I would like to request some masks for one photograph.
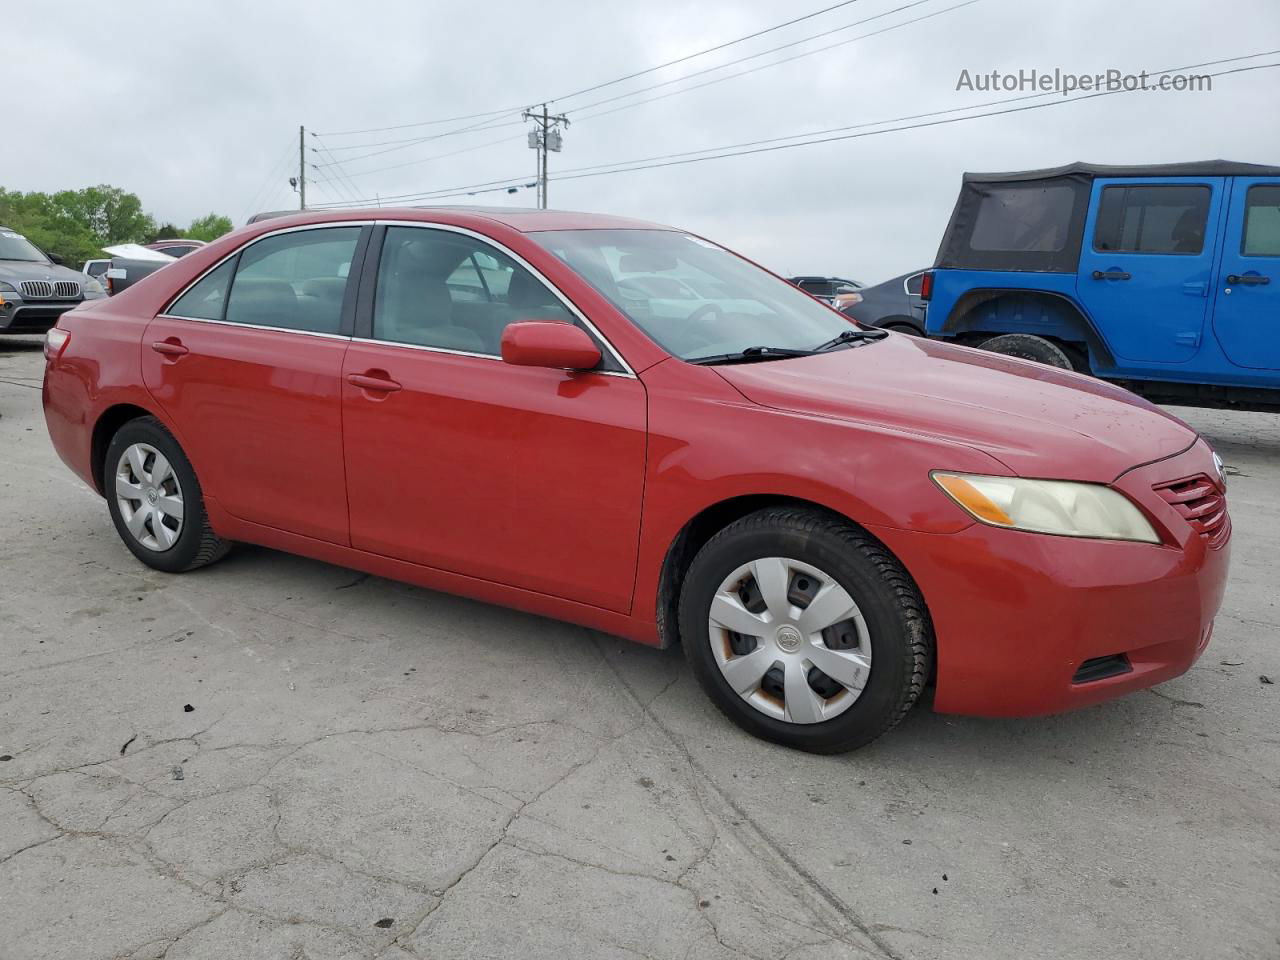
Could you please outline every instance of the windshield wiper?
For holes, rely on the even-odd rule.
[[[688,363],[703,365],[754,362],[812,355],[816,351],[810,350],[771,346],[749,346],[740,351],[692,358],[687,359]]]
[[[847,344],[858,342],[872,342],[884,339],[888,335],[887,331],[879,329],[864,330],[859,328],[845,330],[835,337],[815,347],[812,352],[817,353],[825,352]]]

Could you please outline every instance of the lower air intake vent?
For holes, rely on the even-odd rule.
[[[1083,684],[1131,672],[1132,668],[1126,656],[1121,654],[1088,659],[1084,661],[1075,674],[1072,680],[1073,684]]]

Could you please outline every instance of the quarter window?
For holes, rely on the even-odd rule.
[[[172,316],[197,319],[216,320],[223,319],[227,292],[235,266],[235,260],[231,259],[225,262],[206,275],[175,301],[165,313]]]
[[[1242,251],[1243,256],[1273,257],[1280,256],[1280,185],[1253,185],[1247,193]]]
[[[375,339],[499,357],[502,332],[508,324],[522,320],[548,320],[574,323],[576,318],[546,285],[501,251],[473,237],[440,230],[394,226],[387,229],[381,253],[373,313],[373,335]]]
[[[921,296],[923,273],[918,273],[907,278],[905,282],[905,289],[908,295],[913,296]]]
[[[983,251],[1050,253],[1062,251],[1066,246],[1075,199],[1075,192],[1071,186],[1063,184],[1047,185],[1033,184],[1029,185],[998,185],[985,187],[982,192],[969,242],[972,250]]]
[[[1211,190],[1207,185],[1166,185],[1162,186],[1108,186],[1103,189],[1097,217],[1094,244],[1095,251],[1158,254],[1199,254],[1203,250]]]
[[[248,246],[240,256],[224,319],[230,322],[336,335],[339,331],[347,282],[361,227],[334,227],[291,232],[269,237]]]

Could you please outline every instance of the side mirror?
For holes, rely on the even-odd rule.
[[[47,258],[54,264],[60,266],[65,265],[65,258],[58,254],[50,252],[46,252]]]
[[[598,365],[602,358],[599,349],[584,330],[568,322],[531,320],[511,323],[504,329],[501,339],[501,355],[504,362],[515,365],[576,370],[588,370]]]

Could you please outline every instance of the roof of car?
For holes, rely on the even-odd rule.
[[[1023,171],[988,173],[965,172],[964,182],[1004,182],[1040,180],[1074,176],[1089,178],[1106,177],[1171,177],[1204,176],[1280,176],[1280,166],[1274,166],[1217,159],[1178,163],[1135,165],[1104,165],[1076,162],[1058,167]]]
[[[580,229],[674,229],[661,224],[604,214],[528,208],[450,205],[442,206],[369,207],[352,209],[319,211],[315,210],[263,213],[250,217],[250,223],[279,218],[300,224],[322,222],[329,220],[408,220],[430,222],[434,215],[445,214],[452,220],[473,217],[477,220],[497,222],[522,232]]]

